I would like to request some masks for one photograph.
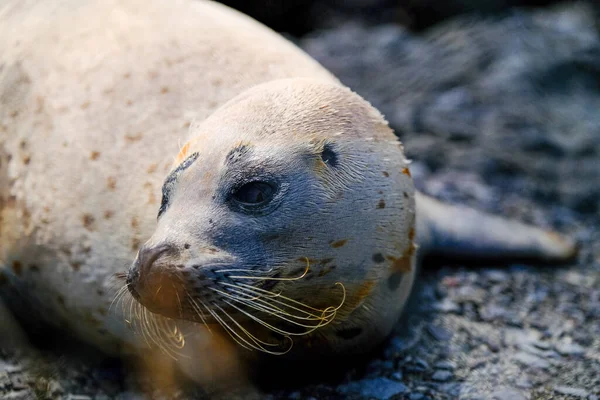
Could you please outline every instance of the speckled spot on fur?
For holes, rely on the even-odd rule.
[[[405,199],[408,199],[410,196],[408,192],[403,192],[403,195]]]
[[[111,176],[110,175],[107,179],[106,184],[108,189],[112,191],[114,191],[116,187],[116,178]]]
[[[71,262],[70,264],[72,269],[75,271],[79,271],[82,265],[82,263],[80,262]]]
[[[84,110],[88,108],[90,104],[90,102],[88,101],[86,101],[84,102],[80,105],[80,107],[83,111]]]
[[[410,170],[406,167],[405,167],[402,169],[402,173],[410,177],[411,175]]]
[[[137,132],[133,134],[126,134],[124,137],[127,143],[134,143],[140,141],[143,137],[143,133],[139,132]]]
[[[21,262],[17,260],[14,260],[12,263],[12,269],[14,273],[18,276],[22,276],[23,268],[23,266]]]
[[[92,151],[90,154],[90,160],[94,160],[93,161],[97,160],[100,156],[100,152],[96,151]]]
[[[161,94],[165,94],[169,92],[169,88],[167,87],[162,87],[160,91]]]
[[[375,253],[374,255],[373,253],[372,260],[376,263],[383,263],[385,260],[382,254],[380,253]]]
[[[114,212],[111,210],[105,210],[104,213],[104,219],[108,220],[109,219],[114,215]]]
[[[29,264],[29,270],[33,272],[40,272],[40,268],[39,266],[35,264],[31,264],[30,266]]]
[[[156,172],[157,168],[157,163],[154,163],[150,165],[147,170],[147,173],[151,174],[155,172]]]
[[[389,177],[389,173],[386,171],[382,171],[383,176],[385,177]]]
[[[25,165],[29,165],[31,160],[31,157],[30,156],[27,156],[23,157],[23,164]]]
[[[133,237],[131,241],[131,249],[135,251],[136,251],[140,248],[141,244],[141,240],[138,238]]]
[[[93,230],[93,226],[95,219],[91,214],[84,214],[82,217],[82,221],[83,225],[88,231],[92,231]]]
[[[348,239],[344,239],[336,241],[331,241],[329,242],[330,246],[334,248],[338,248],[342,247],[347,243]]]
[[[139,226],[139,222],[137,218],[138,217],[132,217],[131,222],[131,226],[133,229],[137,229]]]
[[[379,209],[384,209],[386,205],[386,204],[384,199],[380,199],[378,203],[376,208]]]

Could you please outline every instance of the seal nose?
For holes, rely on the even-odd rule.
[[[173,252],[174,248],[172,245],[166,244],[161,244],[157,246],[150,246],[144,245],[139,251],[136,259],[128,271],[127,281],[127,285],[131,293],[136,299],[141,300],[141,295],[145,286],[143,282],[147,283],[149,276],[160,271],[152,271],[152,267],[160,257],[168,253]]]
[[[143,274],[147,273],[159,257],[165,253],[169,252],[173,250],[173,246],[166,244],[162,244],[154,247],[148,247],[145,245],[139,250],[138,259],[138,267],[141,273]]]

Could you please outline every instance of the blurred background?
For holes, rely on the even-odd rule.
[[[380,110],[403,142],[407,156],[412,159],[411,172],[419,189],[445,201],[459,203],[558,230],[578,240],[581,249],[578,260],[569,266],[544,268],[530,265],[443,265],[424,269],[412,306],[382,350],[333,380],[326,376],[310,384],[288,384],[270,376],[259,399],[511,399],[596,399],[600,398],[600,154],[600,5],[598,1],[502,0],[227,0],[221,1],[255,18],[292,40]],[[21,399],[38,398],[90,400],[164,398],[155,393],[148,398],[141,394],[144,383],[132,382],[125,368],[117,362],[71,360],[59,355],[33,370],[0,350],[0,398]],[[208,397],[195,389],[177,392],[176,399]]]

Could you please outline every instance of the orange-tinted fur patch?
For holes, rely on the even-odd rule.
[[[406,175],[411,176],[410,170],[406,167],[405,167],[402,169],[402,173]]]
[[[190,147],[190,143],[188,142],[182,147],[178,154],[176,158],[176,163],[178,164],[182,162],[184,160],[188,153]]]
[[[84,214],[82,217],[82,221],[83,225],[86,229],[91,231],[92,230],[92,226],[95,220],[95,218],[90,214]]]

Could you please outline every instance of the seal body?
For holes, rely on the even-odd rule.
[[[327,71],[287,41],[248,18],[217,3],[198,1],[62,1],[3,1],[0,13],[0,161],[1,198],[0,253],[5,277],[22,288],[41,316],[50,315],[53,322],[62,325],[90,342],[111,347],[128,331],[121,319],[108,310],[114,296],[114,272],[126,271],[141,245],[153,234],[162,185],[193,121],[203,120],[217,107],[253,85],[278,78],[304,76],[336,81]]]
[[[300,358],[311,354],[365,352],[391,332],[414,282],[416,243],[428,250],[460,248],[482,234],[461,222],[462,210],[447,208],[423,196],[415,215],[415,191],[401,146],[380,113],[293,45],[248,18],[221,5],[203,0],[47,1],[6,1],[0,9],[0,168],[1,193],[0,248],[3,286],[17,289],[38,313],[108,351],[124,343],[143,344],[141,337],[131,336],[124,320],[138,318],[148,333],[160,336],[184,320],[191,331],[216,325],[242,347],[278,354],[290,352]],[[479,247],[485,255],[504,248],[506,232],[512,232],[510,253],[561,258],[571,253],[571,246],[541,231],[476,214],[495,227]],[[110,307],[131,293],[131,301],[124,307]],[[115,282],[115,273],[128,271],[126,282]]]

